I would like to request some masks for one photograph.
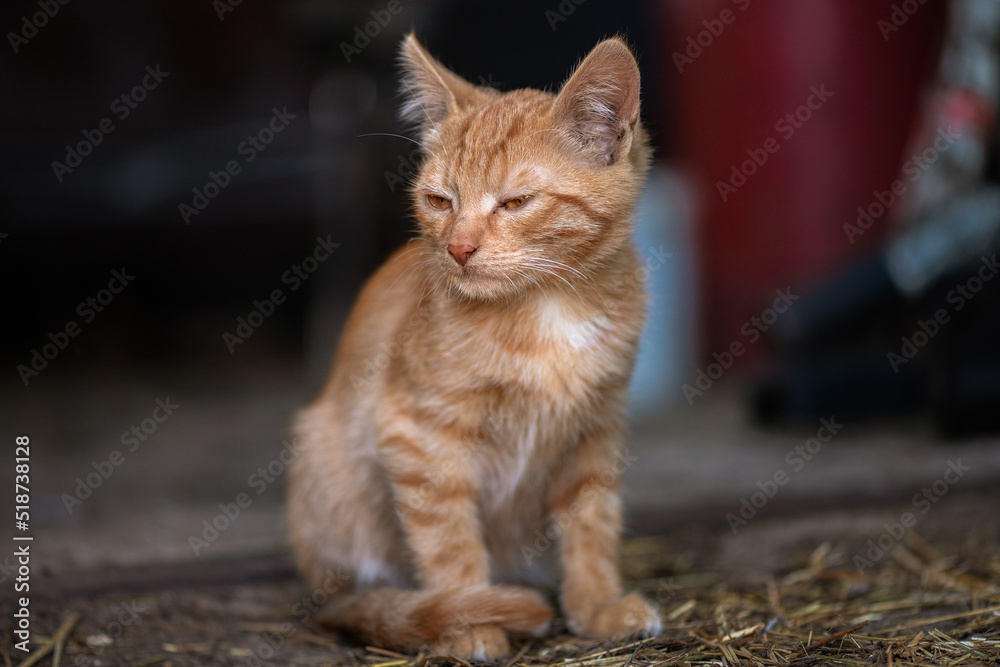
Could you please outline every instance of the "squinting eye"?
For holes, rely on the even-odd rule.
[[[427,195],[427,201],[430,206],[436,209],[443,210],[450,208],[451,204],[450,200],[440,196],[430,194],[432,195]]]
[[[504,207],[510,209],[517,208],[523,205],[527,202],[528,198],[527,196],[522,196],[510,199],[503,202]]]

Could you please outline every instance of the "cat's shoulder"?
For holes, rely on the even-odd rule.
[[[367,359],[378,352],[377,343],[394,340],[400,328],[405,327],[421,300],[426,294],[426,286],[421,269],[421,263],[427,260],[426,242],[416,238],[394,252],[367,281],[359,294],[352,313],[345,326],[341,341],[339,357],[345,361],[356,358]]]

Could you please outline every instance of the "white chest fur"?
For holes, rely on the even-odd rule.
[[[537,304],[536,311],[541,335],[547,338],[554,346],[567,348],[572,351],[584,353],[598,344],[609,327],[608,317],[598,312],[583,312],[557,299],[544,299]]]

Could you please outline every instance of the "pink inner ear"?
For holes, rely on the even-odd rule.
[[[631,53],[621,40],[608,40],[598,45],[581,64],[564,86],[557,99],[557,111],[568,123],[582,150],[600,155],[608,166],[615,161],[625,133],[637,123],[639,102],[639,70]]]
[[[579,131],[585,141],[599,150],[605,161],[606,165],[612,164],[615,158],[615,152],[617,148],[621,134],[614,131],[611,126],[606,123],[592,122],[579,125]]]

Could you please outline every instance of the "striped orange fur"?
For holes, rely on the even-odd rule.
[[[348,581],[318,617],[323,624],[390,649],[412,652],[424,650],[483,660],[508,653],[508,632],[544,634],[553,612],[545,598],[523,582],[539,581],[546,562],[562,567],[559,602],[569,630],[587,637],[612,638],[655,633],[662,627],[655,607],[635,594],[623,595],[617,561],[621,527],[619,484],[626,393],[644,313],[644,293],[631,237],[633,214],[650,156],[639,117],[639,72],[629,48],[618,38],[599,43],[556,94],[527,89],[501,93],[468,83],[432,59],[411,34],[403,42],[405,116],[415,124],[425,155],[411,190],[420,236],[394,254],[365,285],[342,335],[331,376],[317,400],[299,414],[294,429],[302,451],[290,474],[288,513],[291,542],[304,577],[318,587],[329,570],[347,573]]]

